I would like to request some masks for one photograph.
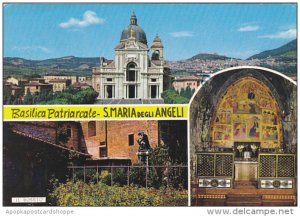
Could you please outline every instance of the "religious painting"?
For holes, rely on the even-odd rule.
[[[258,140],[260,137],[260,123],[261,125],[260,119],[261,121],[260,116],[256,115],[250,115],[249,117],[248,115],[247,128],[247,136],[249,140]]]
[[[263,109],[265,109],[274,110],[275,108],[274,102],[269,100],[267,97],[262,96],[259,101],[259,106]]]
[[[262,123],[264,124],[268,124],[277,125],[278,123],[278,118],[277,113],[271,110],[263,109],[262,114]]]
[[[277,104],[269,89],[260,81],[252,77],[244,77],[230,86],[224,95],[220,100],[214,117],[212,129],[212,140],[215,145],[232,145],[234,141],[241,142],[264,142],[261,146],[268,146],[265,148],[277,148],[281,141],[281,130],[279,109]]]
[[[263,125],[262,128],[262,139],[265,140],[278,140],[278,126],[272,125]]]
[[[273,148],[279,148],[280,147],[280,143],[276,141],[265,141],[261,142],[261,147],[264,148],[272,149]]]
[[[234,133],[233,136],[234,140],[245,140],[246,138],[246,125],[245,123],[237,122],[233,124],[233,129]]]
[[[227,141],[232,140],[232,129],[231,125],[216,125],[216,126],[213,133],[213,139],[216,140],[220,140],[218,141],[222,140]]]
[[[233,144],[233,143],[232,141],[224,140],[216,140],[212,145],[212,147],[225,148],[232,148]]]
[[[231,118],[232,114],[231,116],[232,111],[229,109],[230,110],[226,109],[220,109],[220,110],[217,114],[215,119],[215,123],[220,124],[231,124]]]

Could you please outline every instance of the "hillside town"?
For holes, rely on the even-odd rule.
[[[296,68],[297,61],[296,63],[296,59],[288,61],[283,61],[273,57],[268,57],[270,58],[262,59],[252,59],[248,60],[236,59],[232,58],[225,60],[211,60],[201,59],[187,60],[171,61],[167,61],[168,68],[169,67],[174,71],[182,71],[193,72],[208,73],[208,74],[216,72],[230,67],[243,66],[259,66],[274,67],[282,65],[287,66],[295,66]]]
[[[12,95],[15,97],[20,97],[22,100],[28,94],[34,95],[34,94],[43,92],[43,91],[61,92],[68,89],[70,87],[80,90],[91,88],[91,79],[90,77],[70,75],[58,74],[48,74],[41,77],[25,78],[22,76],[9,76],[4,79],[4,91],[8,94]]]

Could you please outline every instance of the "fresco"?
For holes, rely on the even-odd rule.
[[[281,133],[280,114],[278,106],[269,88],[258,80],[252,77],[245,77],[232,84],[224,95],[220,100],[218,104],[217,110],[214,116],[214,120],[212,126],[212,138],[213,146],[232,148],[235,141],[236,142],[260,142],[262,148],[276,148],[280,147],[281,139]]]

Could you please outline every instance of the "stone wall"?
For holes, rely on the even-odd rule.
[[[144,131],[148,136],[151,147],[153,148],[158,145],[159,141],[159,125],[158,121],[96,121],[96,136],[88,136],[88,122],[81,122],[83,136],[82,137],[84,144],[86,147],[89,154],[95,159],[99,158],[99,149],[100,143],[107,142],[107,157],[112,158],[123,158],[130,159],[133,163],[137,163],[137,158],[136,154],[138,150],[139,146],[137,142],[139,132]],[[128,135],[133,133],[134,139],[134,145],[129,146]]]

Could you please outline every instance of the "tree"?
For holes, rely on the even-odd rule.
[[[24,99],[24,104],[33,104],[33,96],[32,96],[30,91],[28,87],[27,92],[27,93]]]
[[[189,100],[186,98],[179,95],[175,90],[176,89],[169,89],[165,91],[162,94],[162,98],[163,98],[165,103],[168,104],[185,104],[189,103]]]
[[[82,90],[77,93],[73,96],[73,104],[93,104],[95,101],[98,95],[98,93],[91,88],[87,88],[87,89]]]

